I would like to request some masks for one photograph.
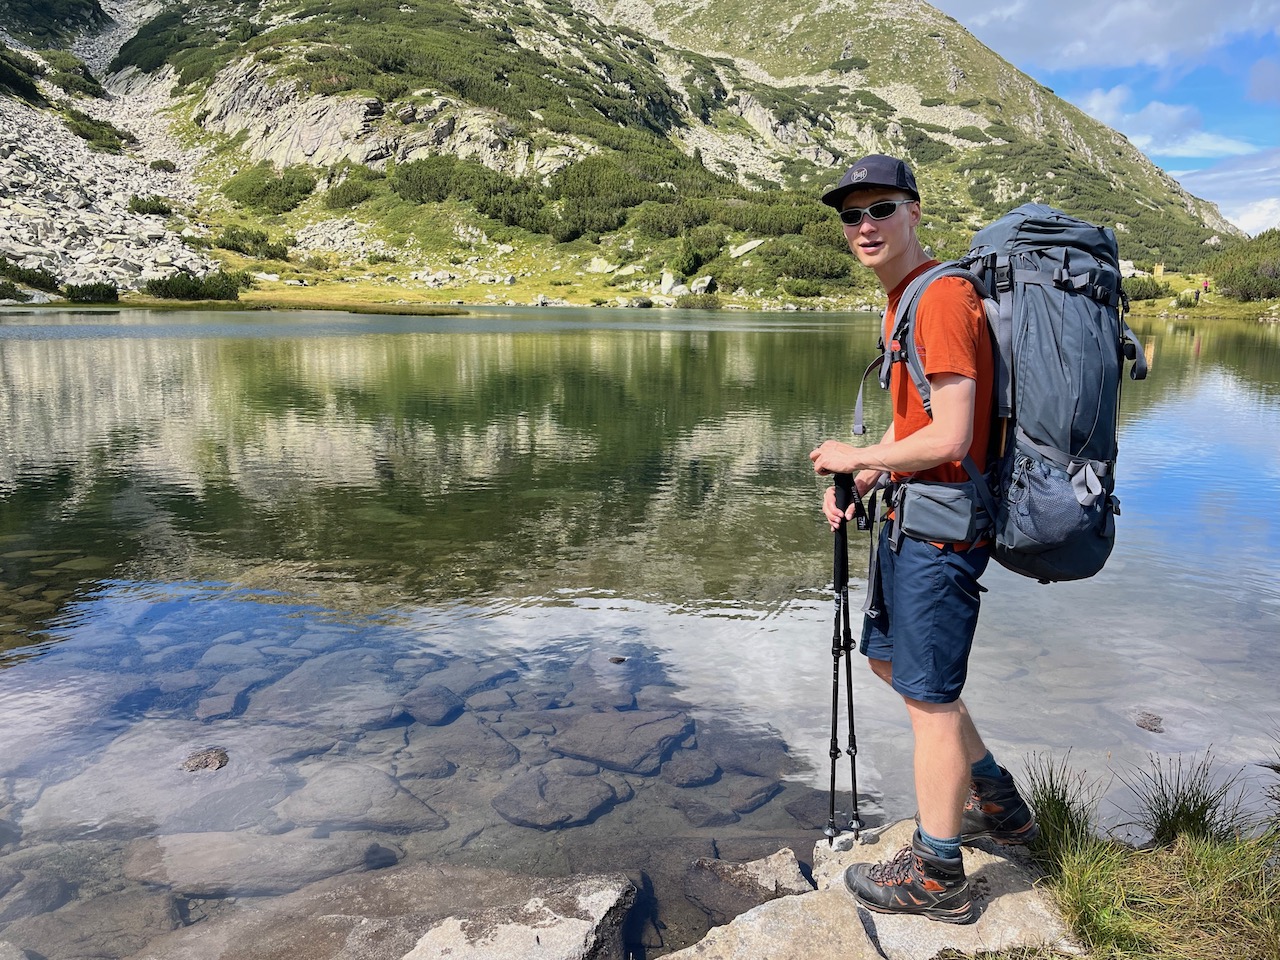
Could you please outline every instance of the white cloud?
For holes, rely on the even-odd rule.
[[[1094,90],[1078,96],[1068,95],[1073,102],[1092,117],[1126,134],[1137,147],[1149,156],[1202,158],[1238,156],[1252,153],[1257,149],[1256,145],[1237,139],[1209,132],[1204,129],[1202,115],[1197,107],[1152,101],[1136,110],[1132,109],[1133,92],[1122,84],[1109,90]]]
[[[1253,236],[1270,228],[1280,227],[1280,147],[1245,156],[1226,159],[1208,168],[1180,175],[1178,179],[1186,189],[1195,195],[1216,203],[1224,216]]]
[[[934,6],[966,25],[983,43],[997,51],[1016,51],[1020,62],[1055,70],[1096,66],[1105,68],[1139,64],[1171,69],[1188,60],[1197,61],[1235,35],[1259,35],[1280,31],[1280,0],[1256,0],[1224,3],[1220,0],[1164,0],[1157,6],[1143,0],[1080,0],[1066,5],[1019,0],[1001,5],[985,0],[933,0]]]

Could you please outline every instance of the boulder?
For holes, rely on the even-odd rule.
[[[1079,952],[1048,893],[1038,885],[1044,876],[1025,852],[1015,847],[1001,847],[987,841],[981,845],[962,847],[966,873],[973,888],[978,920],[968,925],[943,924],[919,917],[879,914],[860,909],[863,925],[888,960],[930,960],[947,947],[969,955],[985,952],[1012,951],[1020,947],[1047,946],[1066,953]],[[910,841],[916,827],[913,820],[904,820],[885,829],[872,843],[854,843],[851,834],[840,835],[833,846],[821,840],[814,851],[814,877],[819,889],[845,895],[852,902],[843,885],[843,870],[853,863],[884,861]]]
[[[213,917],[152,940],[139,956],[151,960],[224,960],[227,956],[287,957],[291,960],[400,960],[447,957],[451,960],[622,960],[621,924],[634,899],[635,887],[622,875],[588,875],[569,878],[528,877],[495,869],[415,863],[321,881],[272,900],[244,899],[225,906]]]
[[[306,783],[274,808],[281,818],[299,826],[338,830],[373,830],[395,832],[442,830],[448,825],[431,807],[404,789],[392,778],[377,768],[363,763],[327,761],[302,770],[307,776]]]
[[[604,710],[580,714],[564,727],[549,745],[553,751],[564,756],[592,761],[610,769],[646,776],[657,772],[673,746],[692,732],[694,723],[687,715],[679,711],[632,710],[615,711]]]
[[[267,896],[290,892],[321,879],[354,870],[375,869],[394,864],[401,853],[356,834],[336,833],[327,838],[317,838],[309,831],[297,830],[274,836],[235,832],[208,832],[164,835],[137,840],[127,846],[124,874],[127,879],[169,888],[187,897]]]
[[[613,806],[620,798],[613,785],[599,775],[599,769],[593,765],[569,760],[554,760],[519,775],[501,792],[492,799],[492,806],[506,820],[516,825],[545,830],[576,826],[591,821]]]

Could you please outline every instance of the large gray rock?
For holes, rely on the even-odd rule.
[[[737,863],[715,858],[698,858],[692,864],[685,882],[684,895],[700,906],[714,925],[730,922],[737,916],[763,903],[784,896],[811,892],[815,888],[803,875],[793,851],[789,848],[762,859],[746,863]]]
[[[473,714],[465,713],[445,726],[432,727],[415,724],[409,726],[407,749],[411,754],[441,758],[462,769],[490,771],[510,767],[520,759],[520,753],[512,744]]]
[[[1046,891],[1038,883],[1044,876],[1022,850],[991,845],[962,847],[966,873],[973,889],[978,918],[972,925],[943,924],[917,917],[862,912],[864,924],[888,960],[928,960],[947,947],[969,954],[1044,945],[1067,952],[1076,952],[1063,920]],[[819,888],[847,894],[843,886],[843,871],[852,863],[885,860],[910,841],[916,825],[912,819],[889,826],[872,844],[854,844],[849,833],[837,838],[834,847],[823,841],[815,846],[814,876]]]
[[[820,890],[800,896],[789,896],[769,901],[742,914],[726,925],[713,928],[699,943],[667,955],[667,960],[788,960],[815,960],[819,958],[838,958],[842,960],[884,960],[863,931],[857,909],[851,897],[838,890]]]
[[[624,954],[618,933],[635,896],[635,889],[625,877],[583,877],[548,883],[522,903],[490,907],[467,917],[450,917],[426,933],[402,960],[436,960],[445,956],[453,960],[513,960],[517,958],[545,958],[555,960],[622,960]]]
[[[563,728],[549,746],[555,752],[564,756],[587,760],[621,772],[646,775],[656,773],[673,746],[693,731],[693,724],[688,716],[678,711],[629,710],[625,711],[594,711],[577,715],[572,722]]]
[[[275,808],[281,817],[299,826],[354,830],[363,829],[392,831],[441,830],[449,824],[429,806],[402,788],[392,777],[368,764],[338,761],[322,762],[302,771],[307,777],[306,783]]]
[[[306,831],[293,831],[278,836],[215,832],[176,834],[134,841],[127,847],[124,874],[129,879],[171,888],[174,892],[193,897],[259,896],[290,892],[315,881],[353,870],[384,867],[399,859],[399,852],[355,834],[337,832],[327,839],[315,838]]]
[[[305,725],[315,729],[368,730],[386,727],[404,715],[405,710],[392,676],[373,658],[357,649],[323,654],[305,662],[278,680],[253,692],[243,716],[247,721]]]
[[[116,703],[142,689],[146,683],[145,678],[87,671],[72,672],[49,680],[19,671],[9,671],[5,677],[4,695],[0,700],[0,728],[6,731],[0,746],[0,781],[22,773],[30,776],[31,769],[44,764],[50,745],[86,739],[92,742]]]
[[[1067,954],[1079,953],[1049,895],[1036,883],[1041,877],[1025,854],[999,847],[964,847],[963,854],[980,916],[970,925],[945,924],[919,917],[872,913],[859,905],[843,886],[843,871],[853,863],[886,860],[910,840],[916,824],[903,820],[879,834],[863,834],[868,843],[854,843],[852,833],[839,836],[833,846],[822,840],[815,846],[813,871],[818,890],[766,902],[711,930],[699,943],[669,955],[669,960],[813,960],[818,957],[839,957],[843,960],[931,960],[947,948],[968,956],[1042,946]]]
[[[127,890],[68,903],[60,909],[42,913],[10,924],[5,931],[6,939],[30,952],[20,957],[77,958],[121,957],[127,956],[144,947],[148,941],[175,929],[180,924],[172,898],[168,894]]]
[[[616,803],[619,797],[613,786],[598,775],[599,771],[594,765],[559,759],[520,774],[501,792],[492,799],[492,806],[503,818],[516,825],[546,830],[574,826],[591,821]]]
[[[225,907],[216,917],[156,939],[129,960],[371,960],[419,960],[499,958],[509,960],[621,960],[620,925],[636,894],[633,885],[621,875],[536,878],[480,868],[407,864],[369,873],[332,878],[270,901],[246,899]]]
[[[225,724],[211,740],[208,726],[186,721],[155,721],[130,727],[104,749],[86,769],[67,780],[48,786],[20,820],[24,835],[66,838],[92,833],[97,837],[115,836],[128,838],[157,832],[224,831],[273,825],[276,819],[269,809],[287,796],[287,778],[270,755],[290,742],[292,730],[268,726],[254,728]],[[229,761],[219,769],[184,769],[184,761],[195,752],[214,746],[225,749]]]
[[[404,706],[416,722],[429,726],[439,726],[449,723],[465,709],[464,701],[448,687],[434,680],[430,680],[421,684],[404,697]]]

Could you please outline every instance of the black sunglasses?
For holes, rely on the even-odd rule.
[[[874,220],[881,221],[890,218],[900,205],[915,202],[913,198],[902,200],[885,200],[874,203],[867,207],[851,207],[843,209],[839,212],[840,219],[845,225],[856,226],[861,224],[864,213]]]

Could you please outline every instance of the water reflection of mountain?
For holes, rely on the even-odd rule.
[[[0,517],[13,554],[38,537],[40,549],[86,549],[144,579],[357,580],[373,589],[392,584],[411,599],[445,599],[513,590],[522,593],[588,586],[687,600],[786,595],[823,579],[814,514],[794,500],[815,494],[805,455],[821,436],[845,433],[853,392],[849,345],[872,335],[843,321],[828,328],[600,330],[240,337],[61,336],[55,327],[35,338],[0,340],[0,408],[10,428],[0,446]],[[8,577],[24,583],[33,574],[16,555],[8,561]],[[846,396],[832,403],[832,385],[843,383]]]
[[[875,318],[759,323],[618,328],[565,323],[520,329],[377,328],[361,336],[344,327],[317,336],[276,326],[251,337],[214,318],[205,337],[199,324],[149,337],[145,319],[75,337],[53,325],[23,340],[10,329],[0,344],[0,410],[9,428],[0,444],[0,574],[15,591],[39,587],[38,595],[0,594],[0,606],[40,606],[37,622],[81,581],[126,562],[137,579],[189,578],[324,592],[358,606],[504,594],[546,596],[562,588],[603,589],[670,602],[734,601],[769,605],[825,582],[827,565],[811,499],[818,493],[804,455],[822,437],[846,435],[858,371],[873,349]],[[1151,378],[1124,390],[1125,415],[1132,421],[1212,366],[1272,396],[1280,383],[1277,329],[1269,325],[1190,320],[1153,321],[1138,329],[1154,364]],[[882,396],[871,386],[872,430],[885,417]],[[20,554],[35,549],[72,551],[55,562]]]

